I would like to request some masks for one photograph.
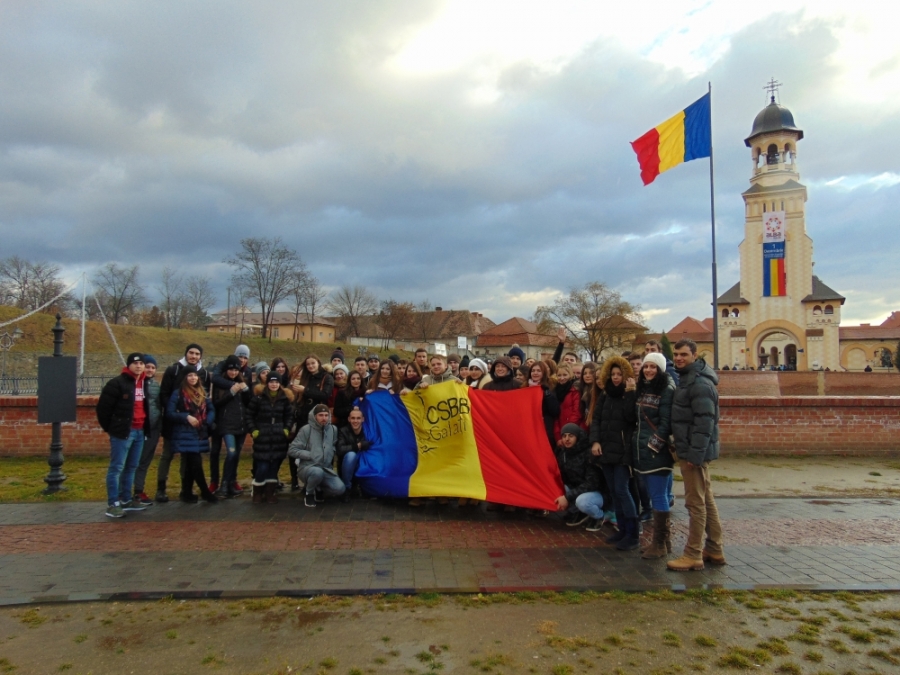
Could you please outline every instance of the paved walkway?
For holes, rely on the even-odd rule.
[[[728,566],[684,574],[668,572],[663,561],[642,561],[637,552],[621,553],[604,543],[601,535],[565,527],[557,517],[535,518],[523,513],[487,513],[481,508],[436,505],[417,508],[362,499],[345,505],[333,501],[309,510],[294,496],[284,496],[278,505],[253,506],[246,497],[214,504],[185,505],[174,501],[113,521],[103,516],[103,505],[95,503],[0,504],[0,605],[120,598],[205,597],[393,592],[486,592],[524,590],[658,590],[662,589],[782,587],[815,590],[900,590],[900,501],[889,499],[781,499],[723,498],[718,501],[725,531]],[[683,545],[687,519],[682,503],[676,506],[676,551]]]

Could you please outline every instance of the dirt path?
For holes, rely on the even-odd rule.
[[[900,660],[900,595],[804,594],[775,590],[770,593],[710,593],[679,595],[546,595],[438,596],[292,599],[276,598],[262,600],[85,604],[0,609],[0,672],[20,674],[66,672],[75,674],[132,673],[313,674],[336,675],[442,673],[542,673],[548,675],[574,675],[578,673],[662,674],[694,671],[725,672],[746,669],[764,673],[897,672]]]

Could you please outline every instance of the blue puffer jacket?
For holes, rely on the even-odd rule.
[[[173,453],[200,453],[209,451],[209,435],[215,420],[215,411],[211,399],[206,397],[206,416],[197,429],[190,425],[187,419],[190,414],[180,389],[172,393],[166,408],[166,417],[170,425],[171,433],[170,440]]]

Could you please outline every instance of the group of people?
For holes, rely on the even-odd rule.
[[[180,455],[181,500],[190,503],[239,496],[244,491],[237,478],[241,449],[248,434],[252,439],[252,502],[277,503],[280,489],[279,470],[288,458],[291,491],[304,490],[303,503],[312,508],[329,496],[347,501],[361,493],[354,480],[361,456],[370,446],[359,401],[376,390],[402,396],[416,389],[454,380],[482,390],[503,392],[531,386],[542,389],[541,413],[549,447],[556,457],[565,489],[555,503],[566,524],[599,533],[605,525],[614,530],[605,540],[624,552],[639,548],[642,522],[653,520],[653,538],[642,551],[643,558],[662,558],[672,551],[671,521],[673,470],[677,462],[684,480],[685,504],[690,516],[689,538],[682,557],[668,561],[670,570],[703,569],[704,563],[725,564],[721,532],[707,466],[718,457],[718,402],[716,373],[699,358],[695,343],[684,339],[675,345],[673,362],[665,358],[657,341],[647,342],[644,352],[606,358],[602,364],[582,363],[574,352],[564,352],[565,335],[561,332],[558,348],[550,359],[529,359],[518,345],[493,360],[433,354],[419,348],[409,363],[395,355],[383,360],[373,354],[356,358],[351,369],[339,348],[326,364],[313,354],[292,367],[280,358],[250,366],[250,350],[245,344],[209,370],[202,365],[202,347],[188,344],[183,358],[168,367],[157,384],[157,363],[150,354],[130,353],[121,374],[106,384],[97,405],[97,420],[110,437],[111,459],[107,477],[107,516],[117,518],[154,504],[145,492],[146,476],[162,437],[155,502],[168,502],[167,483],[172,458]],[[210,483],[206,482],[202,455],[209,453]],[[486,508],[514,510],[511,506],[488,504]]]

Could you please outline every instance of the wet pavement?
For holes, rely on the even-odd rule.
[[[431,592],[486,592],[524,590],[649,590],[699,588],[745,589],[778,587],[814,590],[900,590],[900,499],[815,499],[719,498],[728,565],[690,573],[667,572],[664,560],[642,560],[637,552],[619,552],[602,541],[606,534],[565,527],[557,516],[533,517],[526,513],[485,512],[483,507],[440,506],[436,502],[417,508],[374,500],[356,500],[348,504],[330,502],[306,509],[296,495],[283,495],[278,505],[252,505],[247,497],[213,504],[187,505],[173,501],[115,521],[104,516],[104,505],[96,503],[0,504],[0,605],[121,598],[196,597]],[[676,553],[684,541],[688,516],[680,500],[674,509]]]

